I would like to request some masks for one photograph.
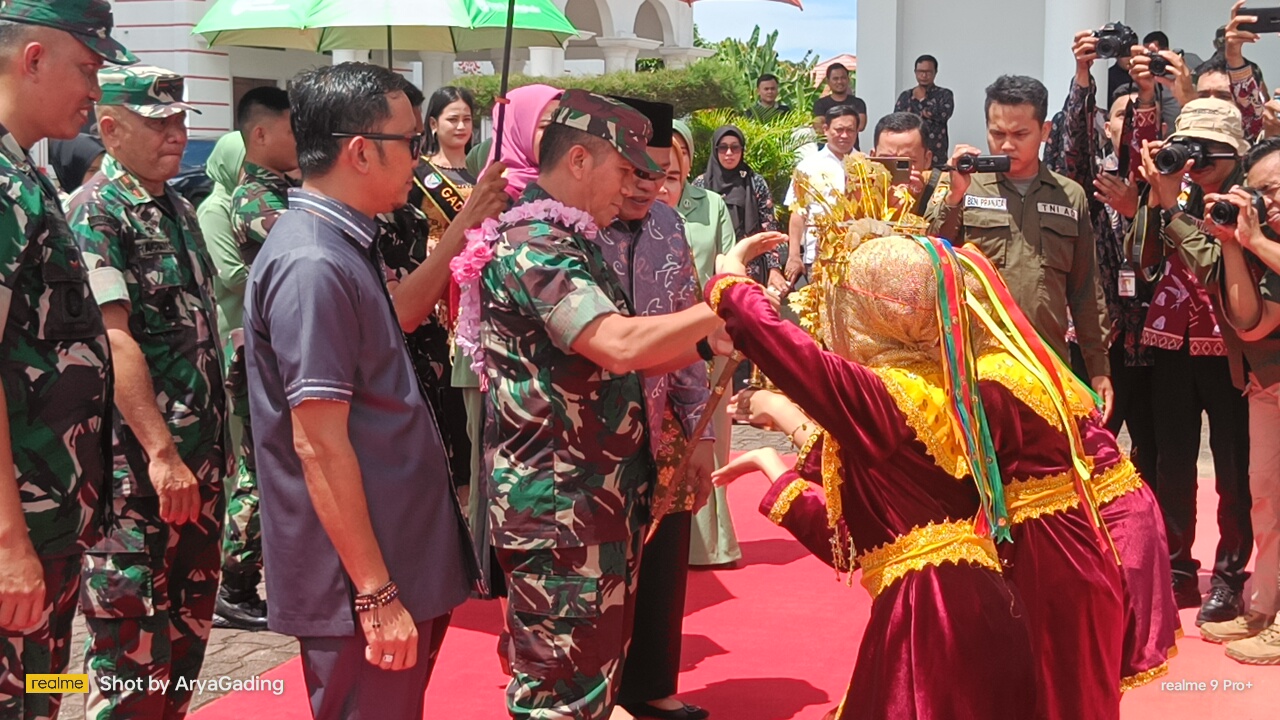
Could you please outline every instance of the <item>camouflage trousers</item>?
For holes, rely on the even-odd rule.
[[[0,720],[43,720],[56,718],[62,701],[62,694],[25,694],[25,678],[27,674],[57,674],[66,672],[70,657],[70,644],[80,580],[81,556],[77,554],[64,557],[42,559],[46,596],[40,624],[30,631],[18,634],[0,629]]]
[[[260,496],[253,453],[253,439],[249,411],[247,369],[242,345],[236,336],[227,346],[226,388],[231,407],[229,417],[240,424],[240,441],[235,445],[236,473],[227,480],[227,508],[222,545],[224,573],[244,573],[260,577],[263,564],[262,538],[259,511]]]
[[[160,519],[157,497],[122,497],[113,501],[118,523],[105,540],[85,554],[80,603],[89,632],[85,662],[91,688],[86,703],[87,720],[115,718],[158,720],[184,717],[192,696],[191,683],[199,677],[209,636],[219,582],[221,526],[225,511],[225,497],[218,486],[201,486],[202,509],[196,522],[171,526]]]
[[[644,533],[638,533],[628,541],[573,548],[538,550],[498,549],[497,554],[508,584],[507,628],[511,636],[509,658],[513,677],[507,688],[508,711],[515,720],[602,720],[609,717],[615,704],[634,619],[634,596]]]

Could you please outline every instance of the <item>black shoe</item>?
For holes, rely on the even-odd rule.
[[[1175,582],[1173,590],[1177,607],[1179,610],[1184,609],[1200,607],[1203,599],[1196,584],[1192,583],[1181,584]]]
[[[637,718],[649,718],[659,720],[704,720],[710,716],[710,712],[704,709],[694,705],[685,704],[680,708],[672,710],[663,710],[647,703],[636,703],[623,706],[626,711]]]
[[[1244,601],[1240,592],[1224,586],[1215,586],[1201,607],[1196,620],[1197,627],[1209,622],[1226,622],[1244,614]]]
[[[251,631],[267,630],[267,607],[265,602],[258,597],[256,593],[250,598],[235,602],[224,593],[220,591],[217,598],[213,620],[213,627],[228,629],[235,629]]]

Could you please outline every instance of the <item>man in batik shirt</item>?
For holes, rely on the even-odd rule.
[[[937,59],[930,55],[922,55],[915,61],[915,73],[918,83],[916,87],[902,91],[895,104],[894,112],[909,112],[921,117],[923,122],[922,131],[927,149],[931,152],[936,165],[945,165],[949,147],[948,121],[954,112],[954,100],[952,91],[935,85],[938,66]]]

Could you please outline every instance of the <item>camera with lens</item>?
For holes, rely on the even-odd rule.
[[[1212,153],[1203,142],[1192,138],[1180,137],[1171,140],[1155,155],[1154,162],[1159,173],[1163,175],[1172,175],[1181,173],[1188,160],[1194,160],[1192,170],[1200,170],[1208,167],[1212,160],[1234,158],[1235,154],[1225,153]]]
[[[987,173],[1008,173],[1011,168],[1011,159],[1005,155],[961,155],[956,161],[953,170],[958,173],[967,174],[980,172]]]
[[[1128,57],[1131,53],[1131,48],[1139,43],[1139,39],[1135,31],[1122,23],[1109,23],[1091,34],[1098,39],[1096,46],[1096,56],[1101,59],[1110,59]]]
[[[1216,224],[1224,226],[1232,226],[1237,224],[1240,208],[1234,204],[1224,201],[1216,201],[1210,210],[1210,217]],[[1264,197],[1262,193],[1254,188],[1242,188],[1250,195],[1252,204],[1260,219],[1264,222],[1267,215],[1267,211]]]
[[[1171,63],[1157,52],[1148,52],[1147,55],[1150,59],[1150,70],[1153,75],[1158,77],[1171,75],[1170,69]]]

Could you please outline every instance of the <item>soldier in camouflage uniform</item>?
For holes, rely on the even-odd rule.
[[[641,371],[680,367],[699,361],[695,344],[720,325],[702,306],[659,317],[635,317],[626,295],[589,236],[616,217],[630,173],[663,174],[645,150],[652,131],[648,119],[629,107],[587,92],[566,91],[541,144],[542,175],[516,206],[540,203],[524,211],[537,216],[500,224],[492,258],[480,276],[481,337],[490,406],[485,448],[493,457],[487,490],[494,543],[509,587],[508,623],[512,679],[506,694],[512,718],[596,719],[610,716],[631,631],[635,583],[655,466],[648,445]],[[586,212],[592,221],[572,222],[573,208]]]
[[[242,422],[242,433],[233,482],[230,489],[223,543],[223,576],[214,619],[215,626],[253,630],[267,629],[267,608],[257,592],[263,565],[261,525],[258,511],[260,494],[253,455],[253,440],[242,332],[236,327],[224,343],[227,350],[227,385],[232,411]],[[271,86],[253,89],[242,98],[236,115],[245,143],[245,157],[240,182],[231,195],[231,231],[243,265],[250,268],[276,219],[288,208],[287,191],[296,184],[285,175],[298,169],[296,146],[290,126],[289,100],[286,91]]]
[[[0,433],[0,720],[55,719],[61,704],[61,694],[25,694],[25,675],[66,672],[83,554],[101,534],[101,504],[111,496],[105,484],[110,453],[110,352],[102,317],[92,297],[84,262],[60,208],[56,188],[33,164],[27,150],[42,138],[73,138],[84,121],[83,108],[100,95],[95,78],[83,71],[106,62],[127,63],[136,60],[109,36],[113,19],[106,0],[22,0],[0,2],[0,73],[6,90],[0,100],[0,416],[8,423]],[[62,62],[27,63],[16,55],[38,44],[41,58],[59,56]]]
[[[115,361],[115,449],[112,505],[117,522],[105,539],[86,554],[81,606],[89,631],[85,662],[91,687],[85,710],[89,718],[182,718],[192,693],[176,684],[193,681],[199,676],[214,610],[220,564],[220,541],[225,502],[222,483],[229,462],[224,439],[226,407],[212,283],[213,267],[200,234],[194,208],[166,184],[177,172],[186,140],[185,113],[195,109],[183,102],[183,77],[157,67],[139,67],[100,72],[103,96],[98,105],[99,126],[108,152],[102,170],[68,200],[68,221],[82,249],[96,299],[102,309]],[[166,682],[163,692],[147,689]]]

